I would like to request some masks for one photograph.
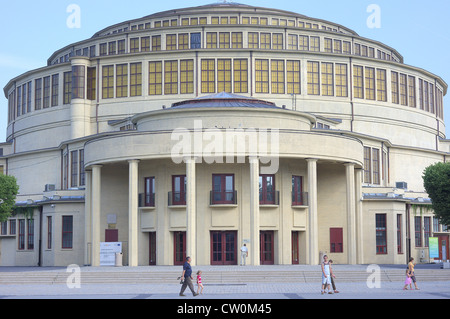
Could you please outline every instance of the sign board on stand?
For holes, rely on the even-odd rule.
[[[115,257],[116,253],[122,253],[122,242],[104,242],[100,243],[100,266],[115,266]]]

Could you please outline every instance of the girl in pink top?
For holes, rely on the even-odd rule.
[[[198,284],[197,294],[202,294],[203,292],[203,288],[204,288],[202,283],[202,279],[201,277],[202,271],[198,271],[197,274],[197,286]]]

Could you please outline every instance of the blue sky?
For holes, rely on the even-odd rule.
[[[212,0],[199,0],[183,1],[179,0],[157,1],[131,0],[127,1],[107,0],[69,0],[11,1],[1,0],[0,23],[1,36],[0,57],[0,87],[3,89],[9,80],[29,70],[44,66],[53,52],[69,44],[92,37],[94,33],[106,27],[123,21],[142,17],[150,14],[172,9],[210,4],[218,1]],[[318,0],[314,1],[296,0],[279,0],[275,2],[266,0],[235,0],[238,2],[250,5],[287,10],[313,17],[338,23],[355,31],[362,36],[382,42],[395,48],[404,58],[406,64],[422,68],[440,76],[450,84],[450,1],[446,0],[421,1],[417,0]],[[68,28],[66,22],[69,15],[66,8],[71,4],[77,4],[81,10],[81,28]],[[366,11],[370,4],[377,4],[381,9],[381,28],[369,28],[366,21],[370,14]],[[0,99],[0,142],[5,141],[7,120],[7,100],[2,92]],[[445,121],[450,131],[450,93],[444,99]]]

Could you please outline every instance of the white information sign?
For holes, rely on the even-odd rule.
[[[118,253],[122,253],[122,243],[120,242],[103,242],[101,243],[100,244],[100,266],[115,266],[115,254]]]

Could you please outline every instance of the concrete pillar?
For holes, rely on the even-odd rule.
[[[196,227],[196,159],[194,158],[185,158],[186,166],[186,177],[187,181],[186,198],[186,207],[187,225],[186,242],[187,256],[191,256],[191,265],[195,266],[197,262],[196,258],[197,256],[197,249],[196,240],[197,236]]]
[[[138,168],[139,160],[131,160],[127,163],[129,163],[129,208],[128,215],[129,219],[128,242],[128,250],[129,267],[138,267],[138,236],[139,232],[138,221],[138,179],[139,181],[138,172]]]
[[[364,264],[363,243],[364,243],[363,230],[362,200],[361,202],[362,194],[362,178],[363,170],[361,168],[355,169],[355,212],[356,242],[357,264]]]
[[[260,265],[260,227],[259,194],[259,159],[255,157],[249,158],[250,166],[250,237],[251,235],[249,251],[250,264],[255,265]]]
[[[308,173],[308,187],[309,209],[308,219],[309,259],[308,263],[311,265],[319,265],[318,235],[318,221],[317,198],[317,159],[307,159]]]
[[[85,171],[85,215],[84,213],[85,221],[85,232],[84,247],[85,251],[84,258],[84,265],[90,264],[90,251],[91,247],[88,245],[91,243],[92,237],[91,239],[92,233],[91,222],[92,217],[91,213],[92,205],[92,171]]]
[[[347,242],[348,250],[347,248],[348,262],[350,264],[356,264],[356,217],[355,188],[355,164],[351,163],[345,164],[346,172],[346,192],[347,214]]]
[[[92,252],[91,260],[91,264],[94,268],[100,266],[100,227],[101,205],[101,165],[96,165],[92,167],[92,189],[91,204],[92,202],[91,215],[92,220],[91,223],[92,239],[92,243],[91,254]]]

